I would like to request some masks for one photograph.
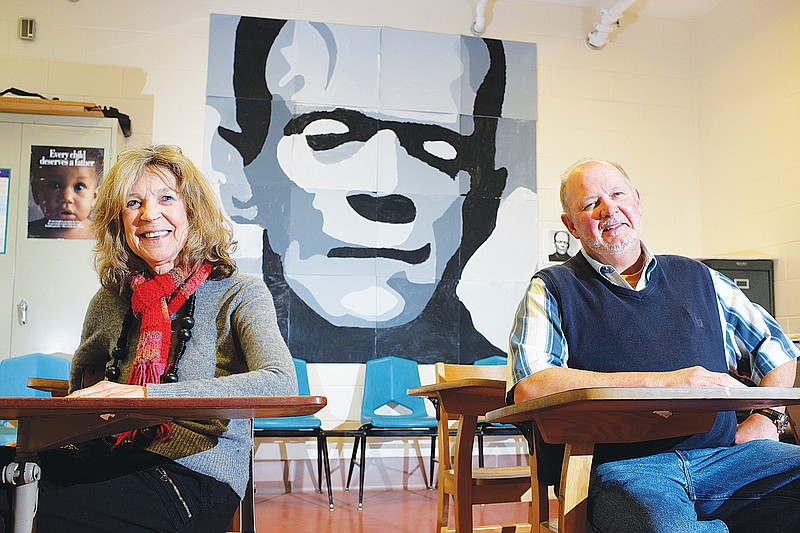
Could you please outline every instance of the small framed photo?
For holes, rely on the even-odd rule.
[[[572,236],[565,228],[551,227],[553,228],[543,228],[541,237],[542,263],[546,266],[562,263],[578,253],[580,246],[579,241]]]

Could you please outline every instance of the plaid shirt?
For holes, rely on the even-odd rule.
[[[760,306],[750,301],[730,279],[713,269],[709,269],[714,285],[724,340],[724,346],[729,368],[735,372],[743,358],[747,358],[752,373],[747,377],[757,384],[770,371],[798,357],[800,353],[773,318]],[[518,307],[509,341],[510,378],[507,383],[509,391],[521,380],[547,367],[568,367],[569,351],[562,327],[558,303],[541,278],[533,277],[523,298]],[[613,267],[597,262],[581,250],[590,265],[608,281],[621,287],[632,288]],[[645,287],[657,263],[657,259],[646,246],[642,244],[645,260],[644,272],[634,289],[641,290]]]

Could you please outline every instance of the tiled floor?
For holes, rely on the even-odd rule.
[[[255,495],[257,531],[263,533],[310,531],[352,533],[418,533],[435,531],[437,496],[436,490],[416,489],[412,490],[367,490],[364,494],[364,511],[358,511],[358,491],[334,491],[335,510],[331,512],[328,508],[326,495],[314,492]],[[509,503],[473,507],[474,524],[505,524],[525,522],[527,518],[527,503]],[[450,527],[453,527],[452,508],[451,504]]]

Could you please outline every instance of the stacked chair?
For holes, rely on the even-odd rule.
[[[315,415],[274,418],[257,418],[253,420],[254,438],[315,438],[317,442],[317,491],[322,494],[322,474],[324,469],[330,511],[334,509],[331,483],[330,478],[330,467],[326,436],[321,426],[321,420]],[[302,396],[310,396],[310,391],[306,360],[293,357],[298,383],[298,394]]]
[[[49,397],[50,393],[44,391],[32,389],[27,386],[28,377],[37,377],[51,379],[68,380],[70,364],[69,360],[61,357],[39,353],[33,353],[27,355],[11,357],[0,361],[0,397]],[[16,440],[16,428],[7,421],[0,421],[0,445],[12,445]]]
[[[420,385],[418,363],[413,360],[392,356],[366,361],[366,367],[361,415],[361,425],[356,432],[345,490],[349,490],[350,483],[355,464],[359,465],[359,510],[363,509],[363,495],[365,467],[367,437],[412,437],[429,436],[431,440],[429,489],[432,485],[437,433],[437,419],[427,414],[423,398],[410,396],[405,392],[410,388]],[[408,414],[380,414],[376,412],[385,406],[400,406],[408,410]]]

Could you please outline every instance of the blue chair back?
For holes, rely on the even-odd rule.
[[[392,356],[366,361],[366,366],[361,416],[363,422],[368,422],[376,416],[374,412],[385,405],[393,403],[404,407],[412,412],[407,415],[396,415],[408,417],[428,417],[423,398],[408,396],[407,388],[419,386],[420,382],[418,363],[412,360]]]
[[[298,388],[298,396],[310,396],[310,389],[307,368],[307,363],[305,360],[297,358],[293,358],[297,378]]]
[[[70,362],[64,358],[38,353],[25,355],[8,358],[0,361],[0,397],[50,397],[50,393],[27,387],[27,380],[32,377],[54,379],[69,379]],[[5,446],[16,441],[17,433],[16,427],[0,419],[0,446]]]
[[[507,363],[507,357],[505,356],[495,355],[473,361],[473,365],[486,366],[501,366],[499,365],[505,366]]]
[[[319,428],[321,425],[321,420],[314,415],[303,415],[303,416],[268,418],[255,418],[253,422],[256,433],[260,430],[264,431],[273,430],[298,430]],[[296,373],[298,385],[298,395],[303,396],[310,396],[310,389],[307,368],[307,363],[305,360],[293,357],[293,361]]]
[[[69,379],[70,362],[66,358],[39,353],[34,353],[26,355],[13,357],[0,361],[0,397],[49,397],[51,393],[28,388],[27,383],[28,378]]]

